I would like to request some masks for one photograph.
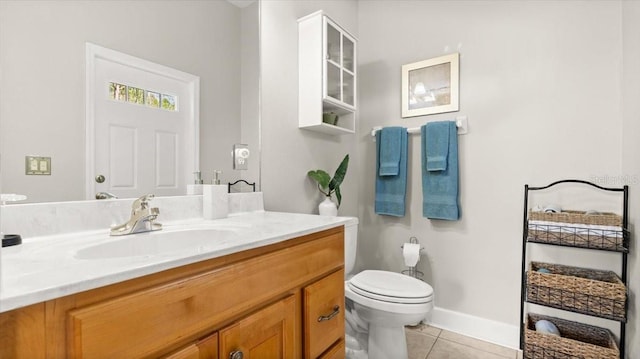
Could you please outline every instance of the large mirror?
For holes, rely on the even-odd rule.
[[[211,183],[214,171],[222,171],[221,183],[242,179],[259,184],[259,111],[258,107],[259,71],[259,1],[234,0],[104,1],[83,0],[79,1],[53,0],[34,1],[2,0],[0,8],[0,192],[27,195],[27,202],[45,202],[89,199],[86,192],[87,182],[95,179],[87,174],[86,131],[86,43],[91,43],[199,77],[199,168],[205,183]],[[234,144],[247,144],[251,152],[248,169],[241,171],[233,169],[231,153]],[[29,168],[28,156],[50,158],[50,174],[26,174]]]

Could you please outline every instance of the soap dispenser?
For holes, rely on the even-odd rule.
[[[194,176],[194,184],[191,184],[187,185],[187,195],[202,195],[203,193],[203,181],[202,176],[200,171],[195,171],[197,172],[193,172]]]
[[[214,219],[227,218],[229,210],[228,197],[228,190],[226,185],[220,185],[220,176],[223,171],[215,170],[213,173],[213,179],[212,184],[208,185],[208,184],[203,185],[203,217],[206,219]]]
[[[218,170],[214,170],[213,173],[213,179],[212,184],[216,185],[220,185],[221,182],[219,176],[221,175],[222,171]]]

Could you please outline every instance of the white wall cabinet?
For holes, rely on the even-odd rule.
[[[357,42],[355,38],[320,10],[298,20],[299,35],[298,44],[299,90],[298,108],[300,128],[312,130],[330,134],[347,134],[355,132],[357,71],[356,67],[357,63]],[[333,123],[328,117],[327,114],[337,114],[337,122]]]

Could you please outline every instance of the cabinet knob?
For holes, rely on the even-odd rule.
[[[339,314],[340,310],[340,306],[337,305],[333,307],[333,312],[327,315],[322,315],[318,317],[317,321],[319,322],[326,321],[330,320]]]
[[[234,350],[236,351],[232,351],[229,355],[229,359],[243,359],[243,352],[239,350]]]

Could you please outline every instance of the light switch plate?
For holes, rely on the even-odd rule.
[[[51,157],[37,156],[25,156],[25,175],[51,175]]]

